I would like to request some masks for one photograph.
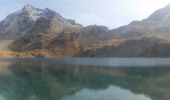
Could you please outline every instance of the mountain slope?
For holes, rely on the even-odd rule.
[[[170,11],[170,5],[165,6],[167,7],[158,10],[152,14],[152,15],[145,19],[141,21],[134,21],[132,22],[128,25],[122,26],[118,28],[114,29],[110,31],[110,34],[112,34],[112,39],[122,40],[124,40],[119,42],[119,45],[112,45],[106,46],[96,49],[90,49],[82,53],[81,56],[101,57],[170,57]]]
[[[5,42],[10,40],[11,41],[6,47],[11,50],[15,52],[18,52],[29,53],[32,55],[39,55],[40,52],[42,56],[43,55],[46,54],[52,56],[73,56],[85,49],[93,46],[93,44],[106,35],[102,35],[109,29],[105,28],[107,27],[101,28],[103,26],[95,26],[97,25],[92,26],[84,27],[73,20],[67,19],[63,17],[59,14],[47,8],[45,9],[41,9],[35,8],[30,5],[27,5],[20,10],[11,14],[4,20],[0,23],[0,35],[1,39]],[[95,34],[101,34],[99,36]],[[94,34],[90,34],[93,32]]]
[[[110,30],[104,26],[92,25],[84,27],[73,20],[64,18],[60,14],[53,11],[47,8],[45,9],[39,9],[32,6],[28,4],[18,11],[11,14],[5,19],[0,23],[0,40],[1,44],[0,47],[0,51],[9,51],[15,52],[15,55],[19,56],[21,55],[40,56],[48,56],[52,57],[61,56],[77,56],[106,57],[169,57],[170,55],[169,48],[170,50],[170,5],[166,6],[166,7],[158,10],[151,15],[147,18],[141,21],[133,21],[128,25],[122,26],[118,28]]]

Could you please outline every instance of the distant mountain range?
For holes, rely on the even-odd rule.
[[[63,18],[60,14],[53,11],[47,8],[45,9],[39,9],[32,6],[28,4],[20,10],[13,13],[7,16],[0,24],[0,56],[3,57],[41,57],[39,56],[46,57],[170,57],[170,5],[168,5],[164,8],[158,10],[151,15],[147,18],[141,21],[133,21],[128,25],[122,26],[118,28],[110,30],[104,26],[92,25],[85,27],[75,21],[75,20]]]

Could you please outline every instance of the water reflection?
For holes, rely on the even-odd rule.
[[[5,99],[1,94],[0,96],[0,100],[5,100]]]
[[[0,62],[0,94],[7,100],[84,100],[101,100],[98,98],[105,98],[103,100],[163,100],[169,100],[170,96],[170,67],[115,67],[113,68],[105,66],[93,66],[68,64],[64,64],[53,62],[44,62],[46,63],[40,62]],[[92,97],[93,94],[96,97]]]
[[[76,94],[69,96],[64,97],[62,100],[151,100],[150,98],[142,94],[135,94],[133,93],[129,90],[123,89],[119,87],[115,86],[110,86],[110,87],[104,90],[97,91],[95,90],[87,89],[83,89],[79,92],[76,93]]]

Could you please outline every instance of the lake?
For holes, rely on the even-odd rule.
[[[0,58],[0,100],[170,100],[170,58],[108,58],[69,58],[33,59],[29,58],[25,59],[20,58],[16,59],[6,59]]]

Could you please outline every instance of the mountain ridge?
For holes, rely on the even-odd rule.
[[[6,50],[16,52],[16,56],[27,55],[35,57],[41,55],[47,57],[69,57],[81,56],[84,57],[169,57],[170,53],[168,49],[170,48],[170,5],[156,11],[151,15],[147,18],[141,21],[132,21],[130,24],[113,29],[109,29],[105,26],[94,25],[90,25],[85,27],[74,20],[68,19],[65,18],[58,13],[47,8],[43,9],[36,8],[28,4],[22,8],[22,9],[7,16],[4,20],[0,22],[0,42],[4,45],[0,45],[0,51]]]

